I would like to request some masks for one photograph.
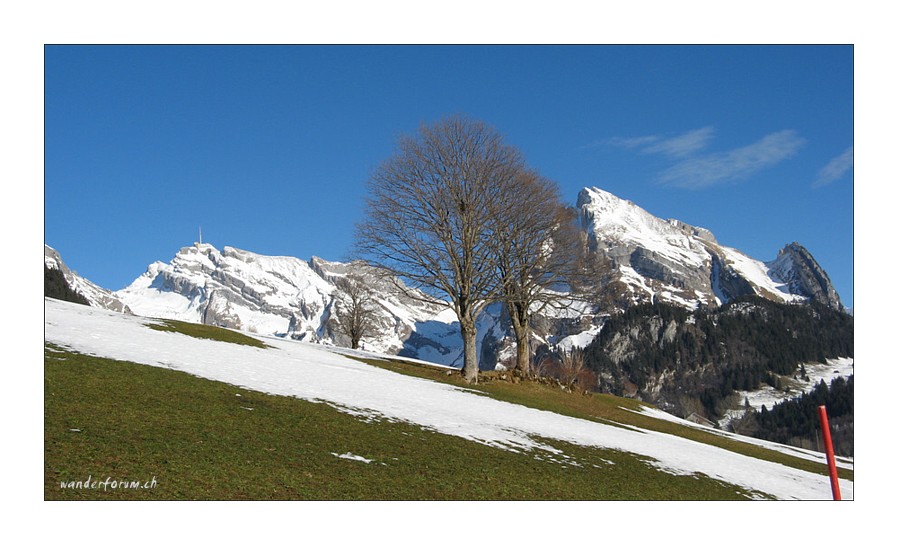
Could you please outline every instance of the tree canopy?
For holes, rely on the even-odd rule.
[[[459,320],[464,350],[463,374],[469,382],[477,381],[476,319],[485,306],[496,299],[502,289],[497,273],[498,266],[495,242],[505,218],[497,213],[512,197],[520,176],[526,169],[521,152],[505,143],[502,135],[484,123],[461,116],[452,116],[431,125],[422,125],[416,135],[400,137],[394,154],[377,167],[369,178],[364,220],[356,226],[356,251],[372,264],[405,281],[408,285],[439,299],[446,298]]]

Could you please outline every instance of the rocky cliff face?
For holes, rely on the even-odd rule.
[[[720,245],[710,231],[675,220],[665,221],[654,216],[634,204],[597,188],[586,188],[579,194],[577,205],[597,263],[604,266],[602,291],[606,291],[605,299],[622,308],[642,302],[664,301],[689,308],[700,306],[719,306],[740,297],[757,295],[778,302],[802,302],[812,299],[838,310],[843,309],[836,293],[827,276],[808,251],[795,243],[785,247],[774,261],[767,263],[752,258],[735,249]],[[622,302],[622,294],[628,295],[628,302]]]
[[[811,300],[824,304],[830,308],[843,311],[844,307],[827,274],[804,247],[795,242],[785,246],[780,252],[776,259],[768,264],[770,274],[785,283],[791,292],[801,295]]]

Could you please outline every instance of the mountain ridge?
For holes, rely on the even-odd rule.
[[[765,262],[752,258],[738,250],[720,244],[709,229],[693,226],[675,219],[663,220],[651,214],[630,201],[619,198],[599,188],[589,187],[579,193],[576,206],[580,214],[582,228],[587,232],[590,246],[604,269],[608,291],[600,291],[608,301],[622,301],[624,292],[630,305],[653,301],[658,299],[686,307],[719,306],[742,296],[758,295],[770,300],[790,303],[816,300],[840,311],[844,309],[827,275],[808,251],[796,242],[786,245],[774,260]]]
[[[333,262],[315,256],[307,260],[286,256],[267,256],[229,246],[218,249],[208,244],[197,243],[180,249],[170,262],[155,261],[127,287],[113,293],[70,274],[71,282],[97,306],[144,315],[221,326],[327,344],[347,345],[347,341],[334,327],[336,281],[352,272],[363,276],[375,295],[377,335],[362,341],[368,349],[451,365],[460,364],[461,346],[456,319],[448,306],[393,290],[398,280],[387,280],[362,262]],[[667,302],[686,308],[715,307],[744,296],[758,296],[780,302],[821,302],[835,309],[843,309],[826,273],[805,248],[795,242],[784,247],[774,261],[762,262],[718,243],[712,231],[672,219],[661,220],[633,203],[595,187],[582,189],[576,205],[591,251],[595,289],[591,298],[576,302],[576,310],[549,311],[535,321],[534,348],[583,348],[601,331],[605,318],[640,303]],[[512,338],[504,306],[493,304],[479,318],[478,352],[483,369],[492,369],[512,356]],[[68,271],[58,254],[46,246],[45,259]]]
[[[334,281],[353,271],[362,275],[375,287],[382,286],[370,268],[360,263],[343,264],[314,257],[308,261],[286,256],[266,256],[228,246],[219,251],[212,244],[198,244],[180,249],[170,263],[155,262],[132,284],[116,293],[138,313],[289,337],[299,340],[333,343],[341,338],[330,325],[336,288]],[[427,321],[440,312],[436,305],[427,305],[383,290],[378,299],[377,321],[381,334],[368,342],[374,350],[399,352],[403,346],[402,342],[417,321]]]

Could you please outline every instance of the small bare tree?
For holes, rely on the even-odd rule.
[[[375,333],[374,322],[376,311],[373,295],[369,286],[364,279],[355,274],[351,274],[339,279],[335,283],[338,290],[335,296],[334,304],[335,308],[334,323],[337,331],[350,338],[352,349],[358,349],[362,339]]]
[[[457,116],[420,128],[417,135],[400,137],[396,152],[373,172],[368,181],[369,192],[363,221],[356,227],[356,252],[376,266],[405,281],[408,285],[444,302],[454,310],[459,321],[463,347],[463,375],[468,383],[477,381],[478,369],[476,320],[483,309],[498,296],[501,289],[497,274],[497,255],[494,244],[500,221],[495,212],[495,204],[508,199],[524,164],[520,152],[505,144],[501,135],[481,122]]]
[[[562,384],[570,388],[578,381],[580,376],[586,369],[584,353],[581,349],[575,348],[560,352],[559,371],[559,379]]]
[[[537,366],[539,376],[555,378],[559,385],[569,390],[577,388],[587,392],[596,388],[597,382],[597,375],[585,363],[585,353],[583,349],[573,347],[567,350],[562,350],[553,355],[547,355]]]

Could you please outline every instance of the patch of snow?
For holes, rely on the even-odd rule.
[[[343,454],[339,454],[332,452],[331,454],[339,458],[344,459],[363,462],[364,463],[373,463],[375,460],[368,459],[361,456],[356,455],[349,452]]]
[[[557,349],[564,351],[570,351],[574,348],[583,348],[589,345],[599,333],[602,329],[602,325],[594,325],[588,329],[577,334],[568,336],[560,340],[557,345]]]
[[[800,448],[755,438],[734,434],[721,429],[697,423],[677,417],[666,412],[652,407],[643,406],[639,413],[663,420],[674,422],[680,425],[700,429],[721,436],[733,439],[742,442],[759,446],[775,451],[821,463],[825,465],[824,455],[820,452]],[[836,466],[848,469],[853,469],[853,458],[837,457]],[[620,406],[623,410],[634,411]]]
[[[785,302],[803,301],[805,299],[798,295],[791,294],[786,284],[775,280],[770,277],[769,272],[770,268],[763,262],[751,258],[735,249],[723,246],[721,248],[729,264],[747,278],[747,280],[759,288],[767,291],[773,296],[779,297]]]

